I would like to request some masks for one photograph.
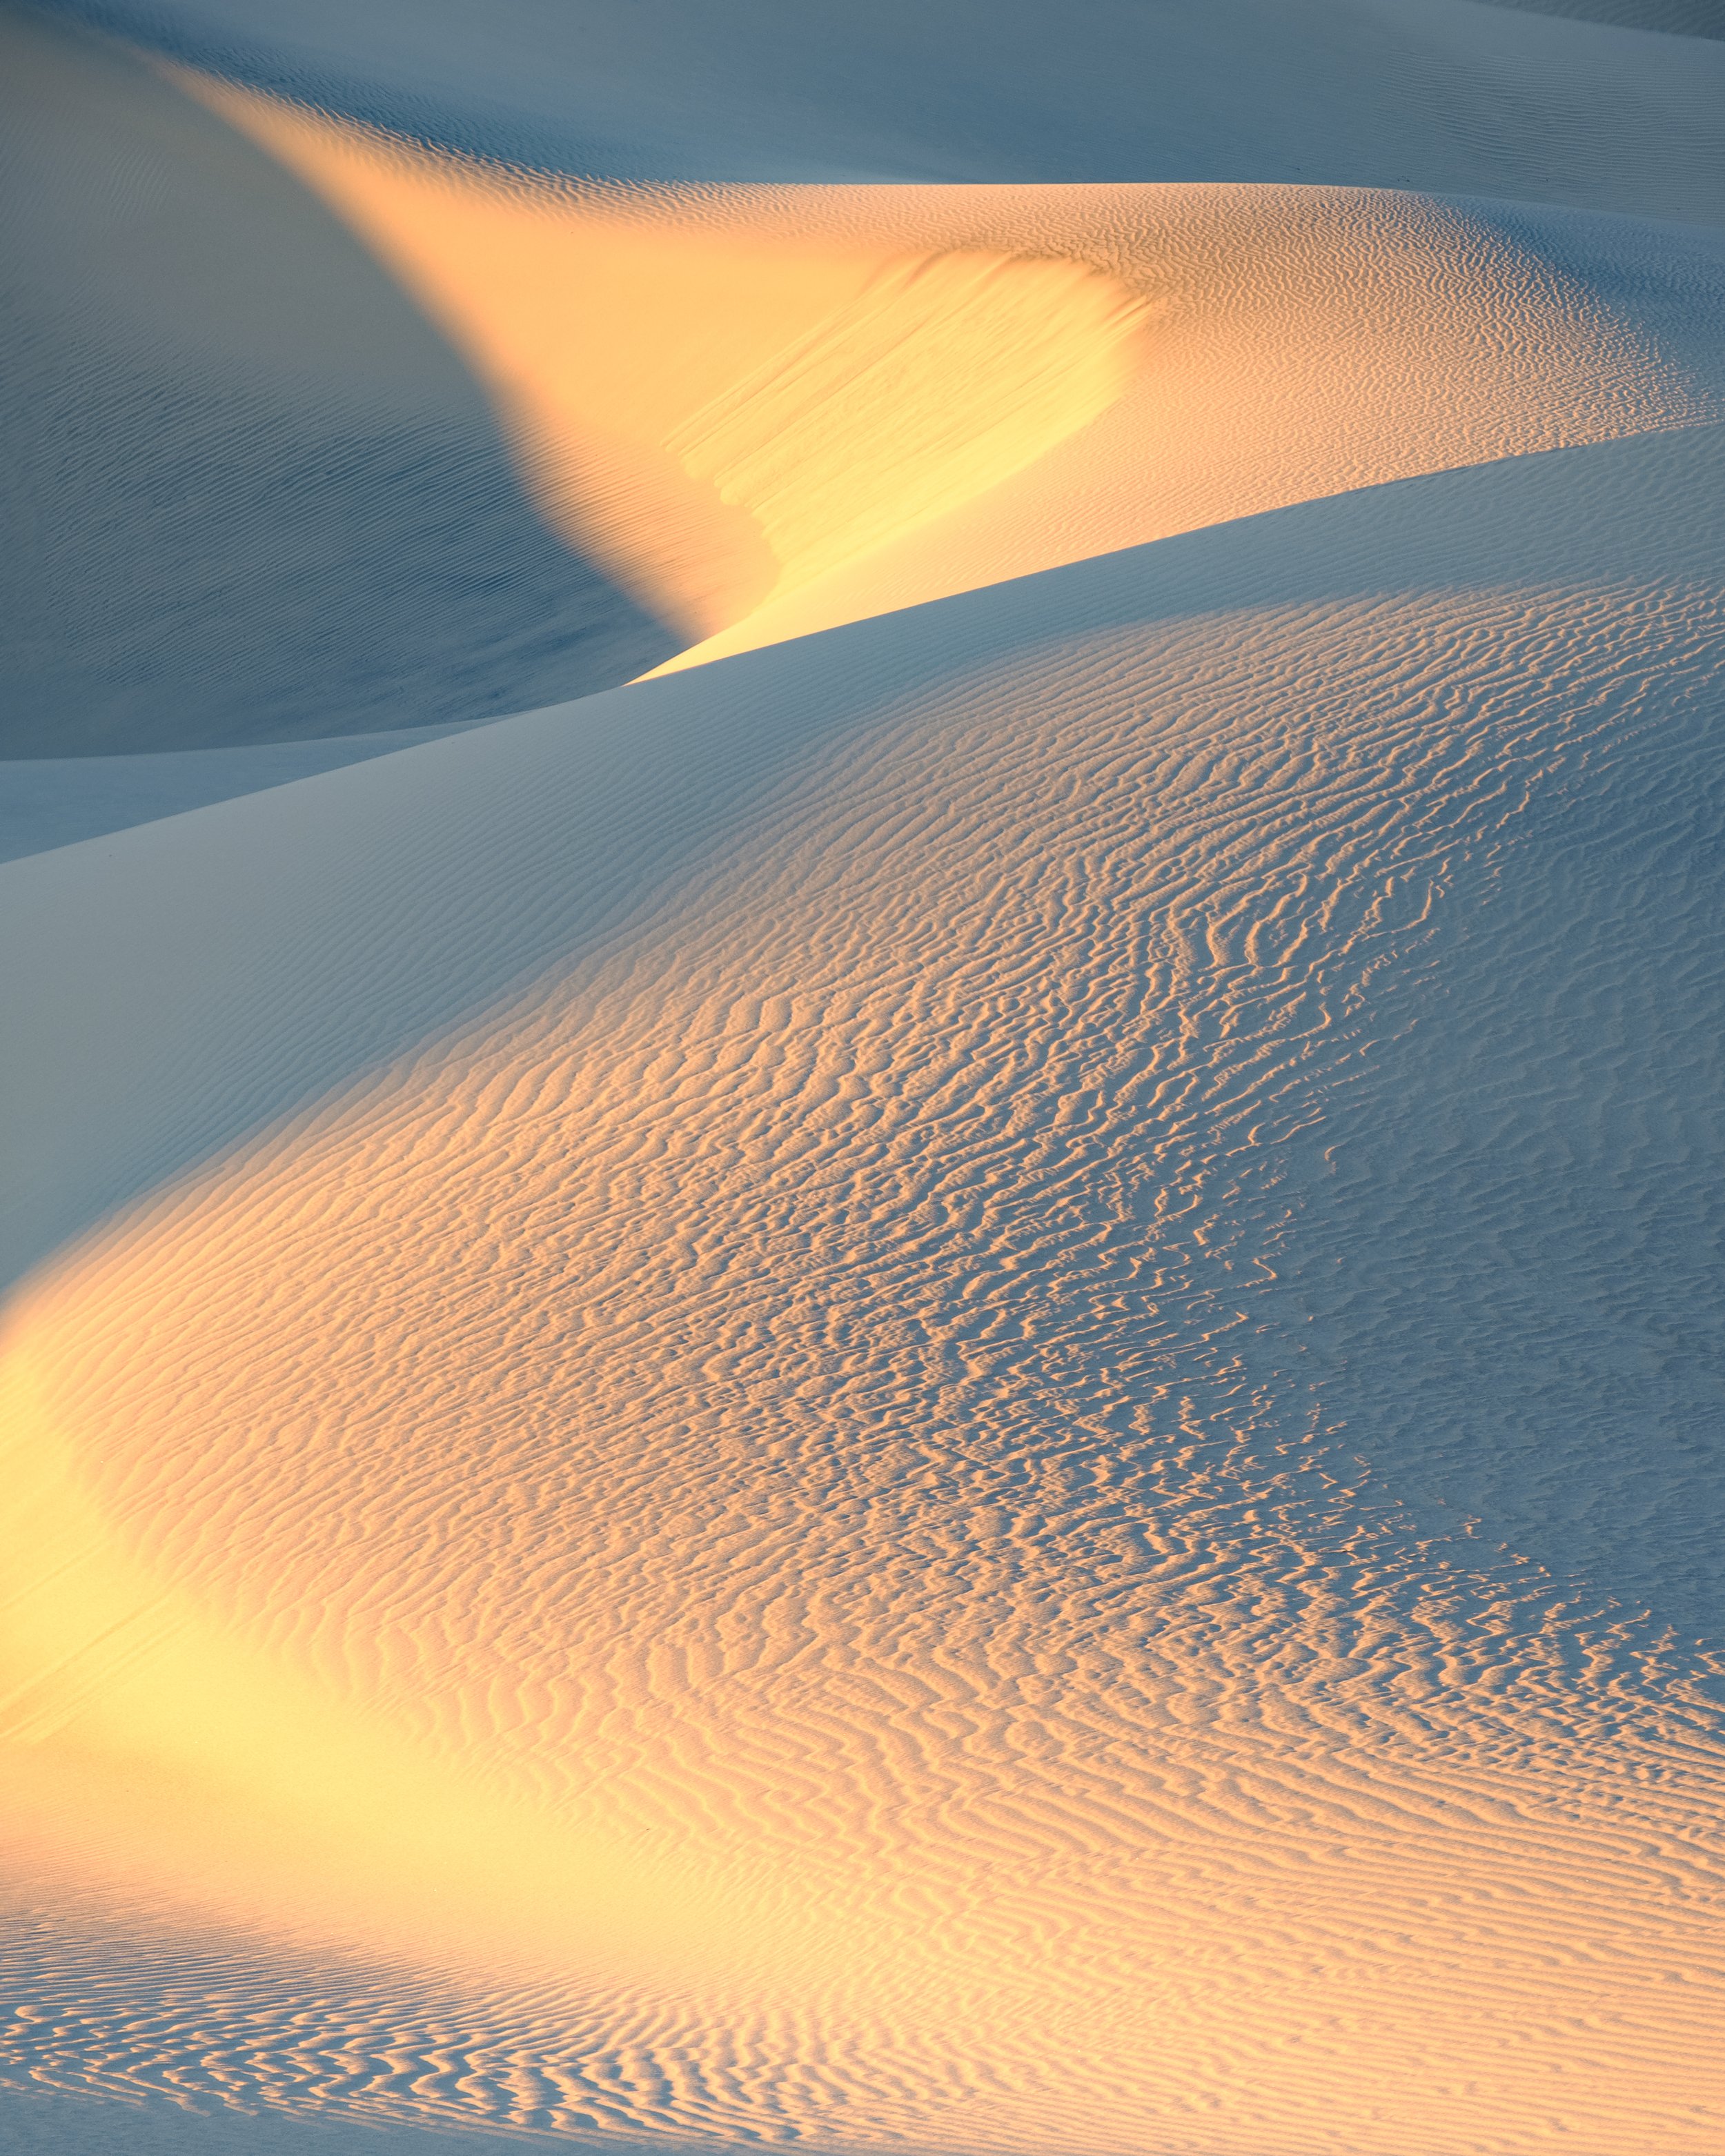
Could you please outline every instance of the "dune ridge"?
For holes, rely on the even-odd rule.
[[[705,2146],[1225,2156],[1712,2149],[1721,2128],[1720,1184],[1725,670],[1725,252],[1696,144],[1716,47],[1450,0],[1277,8],[997,9],[834,18],[825,45],[780,0],[740,0],[724,26],[672,3],[421,8],[172,4],[61,10],[131,30],[146,62],[20,32],[87,160],[108,111],[139,172],[247,176],[223,247],[288,245],[299,304],[189,323],[213,398],[235,349],[340,388],[342,307],[370,388],[506,449],[519,496],[593,607],[540,652],[603,669],[645,626],[639,679],[366,755],[391,668],[294,711],[292,756],[239,711],[207,771],[96,773],[64,816],[129,788],[138,820],[81,842],[48,840],[0,870],[0,2125],[79,2152],[196,2115],[210,2147]],[[90,271],[100,353],[159,354],[168,301]],[[420,516],[423,487],[388,483],[374,529]],[[311,642],[326,580],[282,601]]]
[[[1599,814],[1642,793],[1654,829],[1709,738],[1697,683],[1716,680],[1717,590],[1604,606],[1571,542],[1574,583],[1358,601],[1194,610],[1151,631],[1132,557],[1074,567],[1047,583],[1045,643],[953,673],[938,606],[922,615],[919,690],[899,620],[753,655],[732,694],[753,708],[773,666],[796,704],[875,641],[881,718],[780,783],[687,892],[522,992],[177,1187],[49,1270],[15,1303],[10,1352],[52,1374],[44,1425],[144,1574],[179,1581],[217,1636],[352,1705],[416,1772],[517,1818],[695,1866],[752,1959],[716,1995],[666,1953],[645,2039],[624,2039],[629,1992],[600,1989],[601,2058],[639,2057],[633,2097],[602,2066],[535,2068],[552,2123],[908,2138],[929,2146],[1127,2146],[1148,2120],[1169,2148],[1531,2138],[1553,2117],[1600,2148],[1637,2148],[1645,2112],[1704,2146],[1712,1768],[1705,1677],[1661,1625],[1461,1535],[1433,1543],[1324,1422],[1324,1387],[1267,1300],[1302,1234],[1301,1145],[1332,1145],[1396,982],[1414,995],[1477,878],[1540,880],[1538,802],[1577,762]],[[552,715],[361,767],[388,788],[452,755],[520,765],[495,814],[581,771],[582,736]],[[1702,434],[1651,438],[1613,524],[1709,496]],[[1502,543],[1523,573],[1597,495],[1571,450]],[[1442,562],[1442,517],[1391,487],[1358,534],[1361,562]],[[81,1717],[85,1746],[132,1729],[123,1674]],[[654,685],[705,727],[726,668]],[[249,803],[292,829],[344,773]],[[1405,1264],[1391,1213],[1354,1220]],[[537,871],[556,879],[560,818],[547,812]],[[157,1713],[144,1748],[172,1763],[180,1740]],[[434,828],[424,863],[460,911]],[[1138,626],[1108,629],[1102,573]],[[1680,2059],[1693,2111],[1660,2093]],[[542,1887],[531,1913],[575,1936]]]
[[[1105,410],[1127,388],[1144,303],[1060,249],[901,252],[867,213],[809,223],[679,213],[643,218],[639,208],[446,157],[177,71],[172,79],[276,153],[352,223],[424,301],[490,385],[547,515],[668,621],[703,635],[993,486]]]
[[[547,513],[643,600],[696,638],[665,667],[680,666],[1350,485],[1717,416],[1714,370],[1663,350],[1649,308],[1613,304],[1604,234],[1563,218],[1516,224],[1476,206],[1307,189],[728,189],[623,196],[447,157],[178,71],[174,80],[285,159],[418,290],[491,388]]]

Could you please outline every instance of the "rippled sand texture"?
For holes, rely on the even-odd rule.
[[[0,2127],[49,2151],[201,2148],[754,2145],[1096,2156],[1712,2150],[1725,2127],[1720,1249],[1725,238],[1630,199],[1574,206],[1558,159],[1521,201],[1350,182],[1395,99],[1337,126],[1337,171],[1179,178],[947,186],[907,158],[854,185],[860,50],[834,46],[828,171],[730,171],[670,90],[652,123],[710,172],[512,157],[493,49],[449,3],[410,40],[385,9],[304,17],[324,73],[257,58],[258,16],[235,1],[218,50],[190,7],[128,68],[303,192],[495,419],[500,454],[544,531],[683,649],[627,685],[300,777],[256,735],[225,778],[131,777],[133,827],[60,844],[74,800],[40,764],[40,850],[4,866],[0,1548]],[[1667,36],[1442,1],[1358,20],[1419,16],[1434,53],[1525,38],[1565,82],[1613,62],[1681,142]],[[403,53],[398,96],[466,22],[470,132],[386,110],[376,54]],[[583,10],[619,116],[654,109],[626,64],[638,18]],[[1640,134],[1615,168],[1626,196],[1687,169]],[[978,83],[975,144],[1005,126]]]

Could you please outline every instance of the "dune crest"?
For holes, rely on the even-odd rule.
[[[399,752],[95,774],[79,797],[97,835],[0,865],[0,2136],[20,2091],[76,2138],[96,2096],[228,2112],[239,2136],[421,2142],[462,2127],[629,2149],[794,2144],[850,2156],[1711,2156],[1725,2120],[1718,1252],[1725,1246],[1725,236],[1574,205],[1717,207],[1702,121],[1725,53],[1443,0],[1093,0],[1083,49],[1053,4],[814,8],[788,0],[152,0],[156,57],[99,64],[71,29],[17,38],[52,107],[26,158],[41,485],[77,475],[80,620],[126,598],[100,674],[124,690],[136,627],[205,654],[232,592],[249,652],[301,637],[296,726],[372,721],[416,680],[469,703]],[[268,739],[232,697],[239,654],[177,735],[164,661],[139,738]],[[348,607],[321,649],[330,593],[390,574],[394,534],[418,547],[408,605]],[[499,682],[548,682],[593,692],[487,723]],[[443,618],[409,668],[355,625]]]
[[[653,670],[665,672],[1307,498],[1440,469],[1711,418],[1718,397],[1612,299],[1611,234],[1563,214],[1509,220],[1484,206],[1345,190],[1222,187],[597,188],[483,165],[178,69],[173,79],[282,160],[344,217],[427,308],[491,393],[547,516],[691,643]]]
[[[1568,2134],[1591,2150],[1635,2156],[1656,2111],[1671,2147],[1707,2147],[1719,2097],[1707,2056],[1718,1768],[1702,1661],[1594,1584],[1558,1580],[1467,1527],[1422,1532],[1327,1412],[1335,1378],[1276,1291],[1329,1212],[1325,1156],[1348,1152],[1349,1101],[1490,897],[1518,1002],[1568,1003],[1626,900],[1592,833],[1624,807],[1657,846],[1712,757],[1696,686],[1717,683],[1717,598],[1698,569],[1721,442],[1709,435],[1466,474],[1149,559],[1121,556],[505,726],[244,803],[248,873],[279,884],[244,978],[352,1030],[420,948],[479,942],[515,986],[158,1189],[60,1254],[18,1293],[10,1350],[41,1373],[47,1425],[121,1562],[179,1594],[261,1682],[301,1685],[400,1765],[403,1813],[446,1820],[459,1796],[556,1843],[665,1855],[731,1914],[735,1961],[670,1950],[645,1986],[592,1966],[572,1925],[562,1986],[526,2010],[527,1957],[477,1924],[434,1964],[468,2018],[464,2076],[501,2121],[928,2148],[1409,2150]],[[520,938],[665,790],[675,768],[698,814],[659,891],[530,963]],[[308,932],[324,895],[292,880],[336,790],[362,792],[390,843],[352,866],[339,939]],[[144,1822],[134,1874],[240,1929],[262,1923],[295,1871],[229,1858],[203,1902]],[[1358,1191],[1341,1231],[1384,1269],[1419,1270],[1393,1185]],[[780,723],[798,752],[742,805],[716,808],[708,773]],[[1575,828],[1585,872],[1556,947],[1516,934]],[[121,864],[130,921],[180,902],[164,826]],[[107,2040],[143,2073],[185,2072],[184,2038],[146,2022]],[[234,1086],[270,1042],[239,1001],[223,1025]],[[1661,979],[1671,1024],[1699,993],[1680,937]],[[544,1895],[527,1862],[490,1879],[526,1924]],[[340,1866],[347,1820],[314,1810],[304,1844]],[[1660,584],[1632,603],[1615,545],[1627,532]],[[1610,1061],[1581,1070],[1598,1115],[1615,1115]],[[80,1710],[99,1748],[105,1693]]]
[[[641,218],[604,200],[405,143],[177,69],[172,79],[280,157],[377,248],[490,386],[546,515],[663,617],[702,637],[989,490],[1083,427],[1123,393],[1133,376],[1146,301],[1089,264],[1017,253],[901,253],[890,237],[703,229],[679,217]]]

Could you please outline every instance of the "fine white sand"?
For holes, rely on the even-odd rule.
[[[1160,8],[904,17],[740,7],[704,99],[693,10],[439,7],[272,12],[208,3],[96,13],[158,44],[112,76],[254,159],[364,268],[479,408],[536,528],[682,654],[644,679],[382,752],[326,679],[293,728],[236,721],[186,755],[146,716],[125,754],[36,758],[0,875],[2,1443],[0,2128],[44,2149],[750,2145],[1111,2156],[1713,2148],[1722,2130],[1720,1249],[1725,257],[1692,134],[1717,44],[1455,1],[1313,8],[1280,134],[1254,131],[1288,11]],[[605,112],[629,155],[525,174],[498,162]],[[1077,83],[1101,155],[1133,141],[1165,161],[1072,184]]]

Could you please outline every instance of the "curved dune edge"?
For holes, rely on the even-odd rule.
[[[656,669],[659,674],[1281,507],[1423,475],[1714,420],[1722,409],[1716,380],[1668,354],[1634,314],[1606,297],[1615,279],[1596,274],[1584,226],[1497,213],[1493,205],[1322,187],[1171,187],[837,191],[804,213],[877,223],[951,218],[957,229],[1062,249],[1106,269],[1151,306],[1145,362],[1118,402],[1029,467],[942,518],[783,596]]]
[[[0,559],[0,852],[31,841],[52,773],[20,780],[18,761],[81,762],[94,785],[112,757],[235,750],[485,719],[617,684],[671,654],[682,642],[547,526],[527,495],[487,394],[394,275],[280,162],[126,50],[77,32],[58,8],[0,13],[0,285],[8,294],[0,333],[0,524],[8,534]]]
[[[342,216],[424,305],[490,390],[547,516],[694,644],[660,673],[1325,494],[1717,417],[1717,400],[1589,281],[1585,243],[1556,215],[1542,234],[1476,205],[1337,189],[1209,186],[706,187],[679,191],[603,189],[491,168],[177,69],[171,78],[281,160]]]
[[[675,218],[641,220],[603,199],[581,198],[176,69],[171,78],[282,160],[347,220],[421,301],[490,389],[546,515],[670,621],[706,634],[990,488],[1089,422],[1125,391],[1145,310],[1142,301],[1088,264],[1061,259],[933,249],[907,256],[887,239],[768,232],[691,233]]]
[[[1047,611],[1030,652],[951,669],[924,617],[926,682],[907,709],[902,622],[860,632],[850,656],[896,718],[823,758],[742,829],[705,887],[157,1196],[48,1267],[17,1299],[8,1350],[104,1577],[174,1589],[259,1686],[305,1686],[371,1752],[287,1724],[308,1788],[270,1790],[280,1758],[260,1743],[239,1786],[290,1810],[307,1847],[361,1887],[346,1930],[435,1958],[466,1983],[486,2044],[532,2047],[511,2015],[543,1890],[535,1837],[647,1854],[660,1835],[721,1914],[644,1978],[565,1945],[567,1991],[531,2042],[558,2121],[956,2148],[1410,2149],[1571,2134],[1594,2151],[1709,2143],[1715,1763],[1649,1628],[1458,1539],[1433,1546],[1362,1499],[1321,1437],[1322,1389],[1253,1298],[1298,1233],[1271,1170],[1384,1022],[1376,1000],[1421,957],[1466,864],[1513,853],[1530,797],[1579,759],[1609,798],[1648,690],[1703,665],[1716,613],[1705,593],[1603,609],[1595,578],[1096,624],[1106,562],[1016,603]],[[171,1657],[146,1686],[98,1649],[74,1720],[34,1734],[45,1779],[69,1752],[123,1785],[129,1746],[174,1775],[214,1881],[143,1820],[114,1866],[239,1924],[271,1928],[306,1866],[225,1846],[224,1723],[251,1744],[248,1691]],[[563,873],[565,818],[510,842],[583,769],[581,732],[554,719],[462,737],[453,752],[507,775],[450,917],[483,934],[502,861],[511,904],[536,906]],[[485,1882],[514,1908],[428,1944],[355,1866],[422,1805],[432,1846],[470,1821],[521,1821],[521,1862]],[[818,645],[619,696],[742,739],[765,702],[798,711],[834,692]],[[31,1530],[13,1675],[58,1671],[94,1626],[57,1530]],[[408,818],[377,893],[408,921],[403,875],[450,876],[438,829]],[[293,859],[316,800],[252,803],[254,843]],[[371,999],[374,978],[319,948],[334,1017]],[[1558,487],[1548,520],[1634,522],[1620,502]],[[300,963],[291,913],[272,928],[271,967]],[[414,798],[410,757],[367,782]]]
[[[42,2022],[0,2053],[347,2118],[857,2148],[1420,2156],[1434,2148],[1711,2149],[1719,2134],[1718,1753],[1701,1657],[1599,1578],[1556,1579],[1484,1532],[1415,1524],[1338,1429],[1298,1269],[1366,1060],[1389,1055],[1466,922],[1527,1008],[1590,1007],[1589,963],[1717,760],[1697,711],[1719,680],[1713,437],[1541,465],[1529,453],[1666,434],[1717,411],[1558,220],[1318,188],[720,189],[629,201],[470,167],[208,83],[196,87],[349,216],[490,388],[547,512],[700,642],[656,681],[250,802],[11,886],[85,905],[64,947],[100,989],[71,1023],[44,972],[38,1014],[74,1105],[42,1121],[68,1184],[88,1143],[146,1191],[28,1276],[0,1336],[0,1779],[28,1873],[228,1943],[262,1994],[223,2025],[45,1966]],[[1564,852],[1551,799],[1619,851],[1579,845],[1574,937],[1516,937]],[[1420,1280],[1397,1190],[1353,1188],[1343,1240]],[[367,1030],[427,954],[470,987],[419,1024]],[[1666,1168],[1609,1070],[1588,1111],[1638,1176]],[[234,1137],[211,1101],[255,1099],[279,1055],[302,1097]],[[347,2005],[305,1962],[369,1952],[396,1988]],[[1676,939],[1647,959],[1696,1037],[1709,993]],[[1491,1072],[1490,1024],[1425,1106]],[[1240,520],[1327,495],[1322,515],[1267,530]],[[1363,490],[1467,465],[1454,490]],[[1511,1173],[1478,1217],[1538,1201]],[[721,765],[767,773],[713,810]]]

